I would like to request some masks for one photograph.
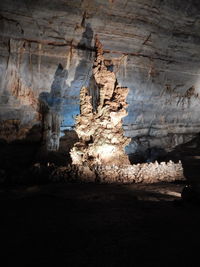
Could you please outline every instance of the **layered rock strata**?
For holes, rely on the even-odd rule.
[[[60,97],[63,101],[59,103],[60,128],[61,134],[68,128],[74,126],[74,118],[79,112],[79,100],[80,88],[88,86],[90,78],[94,52],[94,40],[93,35],[97,33],[104,47],[104,58],[113,62],[113,69],[119,82],[130,89],[127,99],[129,105],[128,114],[123,121],[123,128],[132,141],[128,147],[127,153],[139,152],[144,153],[149,148],[158,147],[167,151],[171,151],[174,147],[191,139],[200,131],[200,118],[199,114],[200,104],[199,96],[200,90],[200,33],[199,29],[200,21],[199,13],[200,7],[200,2],[195,0],[183,0],[171,1],[151,0],[113,1],[103,0],[63,1],[53,0],[48,2],[44,0],[36,1],[10,0],[0,2],[0,119],[1,123],[0,134],[1,138],[8,141],[23,139],[31,129],[41,123],[37,103],[43,93],[50,93],[49,103],[53,112]],[[60,86],[60,96],[56,97],[51,91],[54,76],[59,64],[69,73],[64,77],[59,76]],[[52,91],[57,93],[56,87]]]

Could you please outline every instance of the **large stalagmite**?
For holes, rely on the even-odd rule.
[[[130,139],[124,136],[124,132],[122,126],[122,118],[127,115],[126,109],[127,105],[126,101],[126,97],[128,93],[128,88],[119,86],[114,72],[110,71],[106,65],[103,53],[102,45],[96,36],[95,47],[96,45],[96,58],[93,67],[93,75],[96,85],[94,88],[90,88],[82,87],[80,94],[80,115],[76,117],[76,127],[75,129],[79,138],[79,142],[76,143],[71,151],[72,163],[75,164],[86,164],[90,166],[98,164],[111,164],[120,165],[129,164],[128,156],[125,154],[124,149],[126,145],[130,142]],[[97,96],[97,103],[94,103],[93,95]]]

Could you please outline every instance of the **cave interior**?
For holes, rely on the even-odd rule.
[[[196,0],[74,0],[17,0],[6,0],[0,2],[0,193],[2,245],[7,266],[18,263],[23,266],[197,266],[194,262],[198,257],[198,250],[200,217],[199,213],[200,197],[200,26],[200,2]]]

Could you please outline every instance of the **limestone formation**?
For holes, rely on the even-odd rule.
[[[72,163],[75,164],[87,164],[90,166],[97,164],[108,164],[123,165],[129,163],[128,157],[124,151],[125,146],[130,142],[129,138],[125,137],[122,125],[122,118],[127,115],[126,109],[127,105],[126,101],[126,97],[128,93],[128,88],[119,86],[115,74],[106,68],[104,60],[102,45],[96,36],[95,46],[97,51],[93,69],[93,75],[97,87],[89,89],[85,87],[82,88],[80,94],[80,115],[76,117],[76,125],[75,129],[80,140],[76,143],[71,151]],[[91,94],[89,92],[95,90],[99,90],[99,97],[96,110],[92,103],[93,103]]]
[[[56,70],[60,63],[69,75],[65,77],[66,85],[63,81],[63,77],[59,76],[62,100],[60,109],[62,113],[61,124],[61,133],[70,127],[74,127],[74,118],[78,113],[80,87],[88,87],[94,52],[93,34],[97,33],[103,45],[104,53],[107,62],[112,61],[113,65],[113,70],[119,83],[129,88],[128,100],[128,114],[123,121],[124,134],[133,139],[126,150],[130,154],[136,152],[144,155],[147,149],[158,148],[169,151],[178,145],[190,141],[200,130],[200,118],[199,114],[200,106],[199,94],[200,90],[200,33],[199,29],[200,21],[199,13],[200,7],[200,1],[190,0],[173,1],[169,0],[161,1],[138,0],[130,1],[87,0],[81,1],[53,0],[49,1],[43,0],[37,1],[8,0],[0,2],[0,123],[0,135],[2,139],[11,141],[24,138],[24,134],[40,123],[37,104],[38,100],[43,93],[50,93]],[[52,105],[52,111],[58,105],[52,93],[49,98]],[[16,119],[19,127],[12,137],[12,129],[16,129]]]
[[[175,163],[170,161],[166,163],[164,162],[159,163],[157,162],[153,163],[149,163],[130,165],[119,166],[115,165],[106,166],[104,165],[96,165],[91,168],[87,166],[77,165],[69,165],[65,167],[61,167],[56,169],[51,173],[50,180],[55,182],[64,181],[66,182],[73,181],[91,182],[108,183],[129,184],[134,183],[146,183],[167,182],[171,182],[179,180],[185,180],[183,173],[183,168],[181,162]]]

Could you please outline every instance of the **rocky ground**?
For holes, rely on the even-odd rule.
[[[93,266],[198,266],[194,261],[198,258],[200,234],[199,230],[200,220],[199,205],[182,202],[180,196],[184,183],[164,183],[147,185],[143,184],[123,185],[110,185],[63,183],[45,185],[4,187],[0,188],[0,202],[1,218],[0,222],[1,248],[1,262],[5,257],[5,263],[1,266],[10,266],[14,265],[25,266]]]

